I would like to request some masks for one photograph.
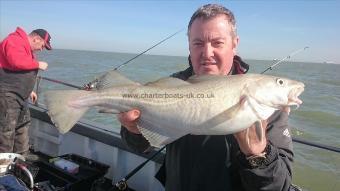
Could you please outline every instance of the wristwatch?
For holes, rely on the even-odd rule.
[[[265,149],[264,152],[261,153],[257,155],[254,155],[246,157],[246,159],[250,167],[255,168],[256,168],[263,165],[265,162],[267,158],[267,155],[270,151],[270,145],[268,144]]]
[[[264,152],[258,155],[253,155],[246,158],[248,162],[249,165],[253,168],[255,168],[263,165],[265,161],[266,157],[266,152]]]

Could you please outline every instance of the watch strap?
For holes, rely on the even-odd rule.
[[[262,152],[264,155],[263,159],[257,159],[260,161],[262,160],[261,164],[259,165],[250,164],[248,159],[251,159],[256,158],[260,155],[245,156],[240,150],[238,154],[237,153],[238,162],[240,165],[245,167],[246,168],[251,168],[249,169],[257,168],[261,166],[266,166],[271,163],[278,157],[277,151],[278,150],[269,143],[271,142],[268,142],[266,148],[265,146],[264,152]],[[255,160],[250,160],[253,161]],[[259,163],[258,161],[257,163]]]

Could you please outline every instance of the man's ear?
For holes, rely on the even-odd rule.
[[[33,38],[33,42],[39,42],[44,40],[39,36],[35,35]]]
[[[40,39],[36,36],[34,36],[32,37],[33,41],[34,42],[38,42],[39,40]]]
[[[237,36],[233,38],[232,46],[234,55],[238,54],[237,53],[237,47],[239,43],[239,36]]]

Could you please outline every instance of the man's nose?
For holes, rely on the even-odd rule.
[[[213,54],[213,48],[210,43],[206,43],[204,46],[203,51],[203,56],[205,57],[209,57],[213,56],[214,52]]]

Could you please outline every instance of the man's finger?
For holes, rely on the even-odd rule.
[[[124,116],[122,117],[126,120],[131,121],[137,120],[135,119],[139,118],[140,114],[140,111],[138,110],[133,110],[126,112]]]
[[[286,106],[288,107],[284,107],[281,109],[284,113],[285,111],[289,116],[290,112],[290,109],[291,111],[290,107]]]
[[[123,122],[128,123],[132,122],[139,118],[140,114],[140,111],[135,109],[134,110],[130,110],[130,111],[118,114],[118,117],[119,121]]]

